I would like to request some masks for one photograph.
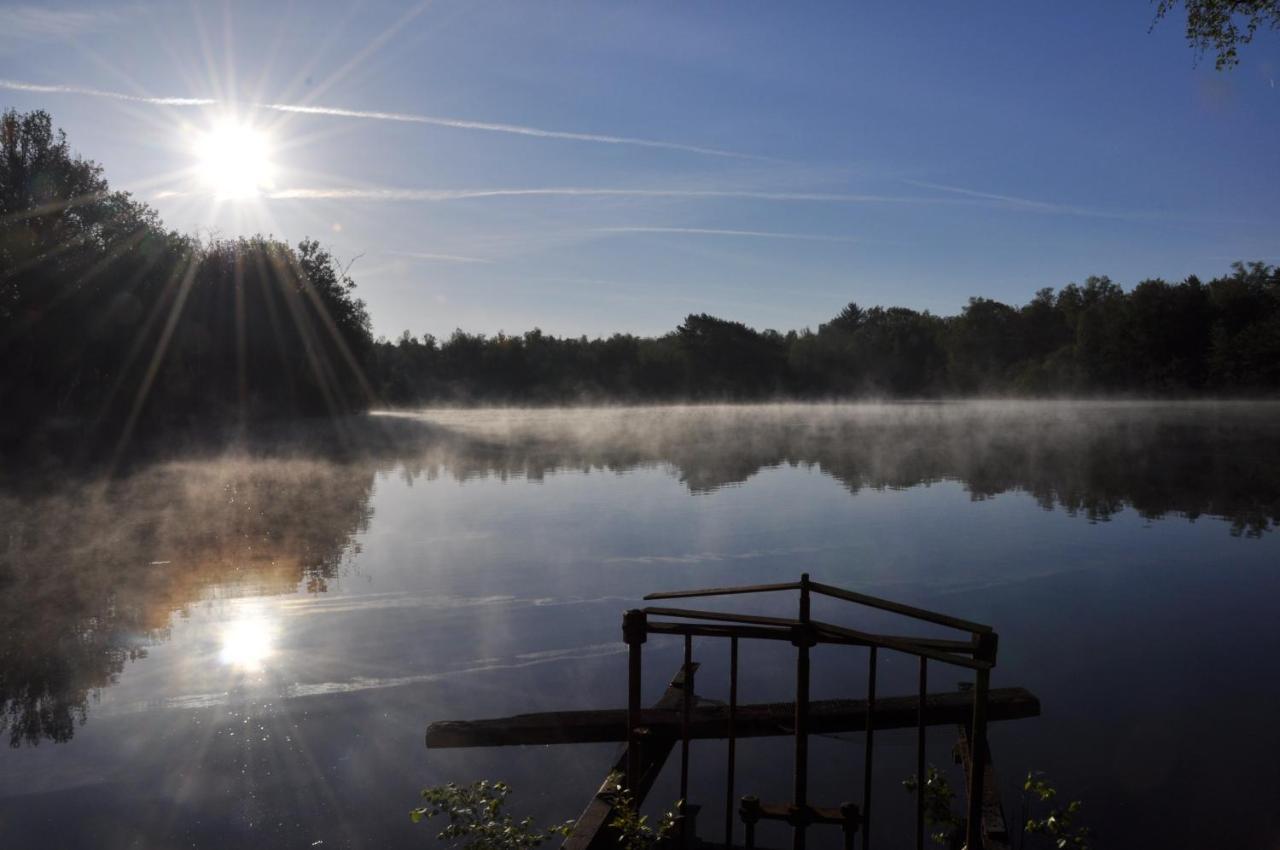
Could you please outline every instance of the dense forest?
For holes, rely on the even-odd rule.
[[[50,430],[123,443],[139,433],[206,423],[335,414],[381,405],[702,399],[1113,395],[1275,395],[1280,389],[1280,270],[1261,263],[1235,264],[1229,274],[1206,282],[1145,280],[1127,292],[1104,276],[1038,293],[1022,307],[974,297],[958,316],[852,304],[816,330],[762,331],[709,315],[690,315],[674,331],[659,337],[558,338],[535,329],[520,335],[455,333],[446,340],[404,334],[397,340],[373,340],[370,318],[347,272],[314,240],[292,246],[270,237],[204,241],[165,229],[153,210],[109,186],[99,165],[75,155],[46,112],[8,111],[0,120],[0,444],[23,442]]]
[[[671,333],[653,339],[623,334],[597,339],[552,337],[535,330],[519,335],[482,336],[457,331],[445,341],[409,335],[374,345],[372,366],[381,399],[390,404],[407,405],[431,402],[552,402],[578,399],[599,400],[731,399],[875,397],[1145,395],[1149,396],[1274,395],[1280,390],[1280,269],[1259,263],[1235,264],[1230,274],[1205,282],[1193,277],[1176,284],[1147,279],[1128,291],[1102,276],[1056,290],[1042,289],[1022,307],[974,297],[958,316],[940,316],[900,307],[863,308],[854,303],[814,331],[761,331],[708,315],[691,315]]]
[[[329,413],[364,408],[373,399],[363,378],[372,343],[368,314],[353,293],[354,284],[316,241],[305,241],[294,247],[268,237],[204,241],[165,230],[154,211],[122,192],[111,190],[98,164],[75,155],[46,112],[0,115],[0,362],[0,442],[22,441],[51,427],[66,433],[122,441],[137,433],[210,421]]]

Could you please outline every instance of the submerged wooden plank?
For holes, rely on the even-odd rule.
[[[430,724],[425,738],[428,748],[557,744],[564,743],[619,742],[626,740],[626,709],[538,713],[472,721],[443,721]],[[735,721],[735,733],[738,738],[793,734],[795,703],[780,703],[739,705]],[[867,701],[863,700],[817,700],[810,702],[810,734],[866,730]],[[972,719],[973,691],[959,691],[927,695],[924,718],[927,725],[960,725]],[[1023,688],[1002,688],[989,691],[988,721],[999,721],[1039,716],[1040,700]],[[878,697],[872,717],[875,730],[914,727],[918,719],[918,696]],[[702,704],[691,711],[690,736],[695,739],[714,739],[728,737],[728,706]],[[674,708],[654,708],[641,713],[641,721],[655,736],[679,737],[681,713]]]
[[[614,785],[610,780],[617,774],[625,774],[628,762],[628,749],[624,749],[575,824],[573,829],[562,845],[562,850],[599,850],[607,845],[616,844],[616,837],[608,826],[614,815]],[[644,800],[674,747],[676,739],[673,735],[643,735],[638,764],[638,775],[635,787],[630,790],[637,806]],[[674,710],[683,702],[686,684],[700,665],[693,663],[678,672],[654,706],[658,710]]]
[[[982,805],[982,823],[984,850],[1009,850],[1009,834],[998,790],[998,785],[989,748],[984,746]],[[965,788],[969,787],[973,763],[969,735],[970,729],[962,723],[959,727],[959,738],[956,748],[958,757],[963,765],[965,777]]]

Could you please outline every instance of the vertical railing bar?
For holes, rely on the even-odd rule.
[[[865,751],[863,785],[862,828],[862,850],[869,850],[870,814],[871,809],[874,735],[874,722],[873,718],[876,704],[877,647],[872,645],[869,652],[869,665],[867,695],[867,709],[865,739]]]
[[[921,657],[919,661],[919,695],[917,739],[916,828],[916,850],[924,850],[925,832],[924,816],[925,812],[925,793],[926,777],[925,754],[926,732],[927,658]]]
[[[987,706],[990,670],[981,668],[976,671],[974,694],[973,724],[969,741],[971,764],[967,804],[966,841],[969,848],[980,850],[985,843],[982,821],[982,810],[985,764],[987,749]],[[984,660],[995,661],[995,638],[992,634],[979,639],[980,654]]]
[[[810,606],[809,575],[805,573],[801,575],[800,585],[799,620],[801,624],[796,630],[795,643],[798,648],[797,665],[797,688],[795,708],[795,744],[794,805],[799,813],[807,809],[807,785],[809,700],[810,680],[810,652],[811,636],[809,632]],[[804,850],[806,842],[806,823],[802,817],[793,827],[793,850]]]
[[[738,689],[738,636],[732,636],[730,647],[730,683],[728,729],[727,770],[727,784],[725,818],[725,849],[731,850],[733,839],[736,755],[736,720]]]
[[[643,611],[634,609],[624,613],[623,627],[624,639],[628,646],[629,657],[628,664],[627,753],[627,789],[634,791],[638,781],[638,768],[640,761],[638,728],[641,707],[642,665],[642,647],[646,639],[647,627],[647,618]]]
[[[688,847],[687,820],[684,815],[688,799],[688,781],[690,746],[690,714],[693,690],[692,657],[692,636],[688,633],[684,637],[684,665],[682,710],[680,792],[680,834],[682,847]]]

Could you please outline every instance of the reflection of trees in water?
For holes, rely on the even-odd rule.
[[[762,469],[785,464],[816,467],[855,493],[863,488],[903,488],[944,480],[961,481],[976,499],[1011,491],[1026,491],[1047,509],[1059,508],[1098,522],[1128,507],[1149,518],[1214,516],[1231,522],[1233,533],[1256,536],[1280,524],[1280,404],[1012,403],[907,405],[714,407],[548,411],[522,413],[442,411],[423,415],[436,427],[429,449],[404,461],[405,475],[520,476],[536,480],[555,471],[586,469],[621,471],[647,466],[669,466],[693,492],[704,492],[747,480]]]
[[[367,524],[373,473],[366,467],[305,460],[241,458],[162,463],[116,481],[70,484],[53,493],[0,493],[0,689],[0,729],[7,728],[11,744],[69,740],[86,717],[89,695],[115,681],[127,661],[145,655],[147,644],[165,638],[172,615],[211,595],[251,595],[323,589],[349,554],[352,536]]]
[[[93,692],[114,682],[126,663],[166,636],[172,614],[212,596],[322,591],[354,551],[353,537],[369,522],[375,473],[393,469],[408,480],[446,476],[538,479],[559,471],[667,468],[695,494],[745,481],[767,466],[792,465],[818,469],[854,493],[864,488],[904,488],[944,480],[961,481],[975,499],[1024,490],[1044,505],[1101,521],[1128,507],[1151,519],[1171,514],[1223,517],[1237,534],[1259,535],[1280,524],[1280,405],[926,405],[712,407],[546,411],[435,411],[420,417],[380,417],[343,423],[337,440],[285,437],[242,455],[150,463],[109,484],[71,482],[37,492],[0,490],[0,724],[14,744],[70,740]]]

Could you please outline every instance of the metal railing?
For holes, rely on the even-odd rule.
[[[796,647],[793,792],[790,804],[768,804],[748,795],[739,802],[738,813],[746,825],[746,848],[754,848],[756,823],[761,820],[783,820],[793,827],[793,850],[805,850],[807,828],[814,824],[840,824],[847,850],[852,850],[855,832],[861,832],[862,850],[869,850],[878,657],[882,649],[919,658],[915,835],[917,850],[923,850],[925,842],[925,750],[929,703],[927,688],[930,661],[974,671],[971,727],[968,732],[972,762],[967,785],[965,837],[967,848],[983,848],[982,803],[985,765],[989,679],[997,654],[997,636],[989,626],[816,582],[804,573],[798,582],[656,593],[645,596],[646,601],[685,599],[798,590],[798,615],[795,619],[654,606],[625,612],[622,631],[628,647],[627,784],[636,782],[644,729],[641,713],[642,648],[649,635],[678,635],[684,638],[684,669],[692,671],[692,646],[694,637],[729,639],[729,689],[725,813],[725,847],[733,847],[739,660],[739,643],[741,639],[787,641]],[[862,805],[846,803],[837,808],[815,807],[809,803],[810,649],[823,643],[869,649]],[[968,633],[966,641],[870,633],[812,619],[810,608],[813,593]],[[681,709],[680,800],[688,801],[691,713],[693,705],[692,672],[686,678]]]

